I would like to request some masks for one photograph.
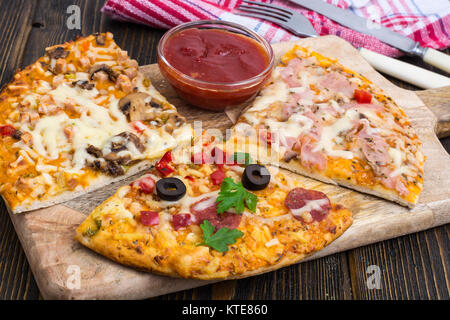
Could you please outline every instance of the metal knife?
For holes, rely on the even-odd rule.
[[[348,10],[342,9],[327,3],[322,0],[288,0],[294,3],[323,15],[344,26],[359,32],[376,37],[381,41],[398,49],[410,55],[415,55],[421,57],[425,62],[449,73],[450,73],[450,56],[431,48],[424,48],[417,42],[409,38],[391,30],[379,24],[374,23],[366,19],[356,15]],[[360,51],[364,56],[364,49]]]

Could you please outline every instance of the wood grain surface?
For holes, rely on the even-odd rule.
[[[449,299],[448,260],[449,237],[448,239],[448,225],[367,246],[304,263],[252,278],[222,282],[159,297],[159,299],[350,299],[404,299],[408,298],[431,299]],[[5,30],[0,35],[0,47],[3,53],[0,57],[1,83],[3,84],[10,80],[15,69],[29,64],[41,55],[45,47],[52,44],[71,40],[78,34],[84,35],[97,31],[112,31],[119,45],[130,53],[141,65],[155,62],[155,47],[163,32],[141,26],[112,21],[98,13],[103,1],[14,1],[2,0],[0,18]],[[41,297],[15,232],[2,203],[0,210],[0,299],[35,299]],[[66,8],[73,4],[79,4],[82,14],[82,31],[68,30],[65,24]],[[369,289],[366,285],[367,275],[367,266],[377,265],[381,270],[381,289]],[[422,62],[415,59],[403,58],[408,62],[423,66]],[[399,86],[415,89],[397,81],[393,81]],[[449,139],[441,140],[445,147],[449,145]]]

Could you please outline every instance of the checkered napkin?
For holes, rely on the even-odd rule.
[[[299,39],[289,32],[269,22],[237,15],[233,13],[242,0],[107,0],[101,11],[115,19],[139,23],[158,28],[168,29],[179,24],[190,21],[210,19],[216,19],[239,23],[255,31],[272,43]],[[450,0],[314,0],[318,1],[326,1],[337,6],[351,11],[356,14],[409,37],[418,42],[423,46],[438,49],[443,49],[450,46]],[[301,13],[308,18],[319,35],[336,35],[350,42],[357,47],[363,47],[390,56],[400,56],[401,52],[381,42],[376,38],[356,32],[340,25],[321,15],[284,0],[260,0],[258,1],[280,5]]]

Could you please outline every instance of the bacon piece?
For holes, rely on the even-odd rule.
[[[315,141],[309,136],[302,136],[296,143],[293,148],[294,151],[298,151],[299,153],[300,160],[303,166],[312,168],[311,167],[315,166],[319,170],[323,170],[326,168],[327,160],[323,153],[319,151],[313,151],[315,147]]]
[[[329,213],[331,209],[331,204],[329,198],[323,193],[319,191],[305,189],[298,187],[290,191],[286,197],[285,201],[285,205],[291,212],[296,219],[305,222],[310,222],[317,221],[319,222],[326,218]],[[311,216],[312,220],[308,221],[305,218],[305,212],[309,212]]]
[[[156,184],[152,177],[148,176],[145,176],[140,179],[135,181],[131,184],[133,188],[134,187],[140,189],[143,193],[148,194],[154,193],[153,192]]]
[[[234,229],[238,227],[241,221],[242,215],[229,212],[225,212],[221,214],[217,214],[217,203],[212,201],[213,199],[210,197],[201,200],[192,205],[190,211],[195,215],[197,224],[201,224],[204,220],[208,220],[215,228],[217,230],[223,227],[226,227],[230,229]],[[202,208],[205,206],[206,204],[206,208]]]
[[[154,226],[159,224],[159,213],[154,211],[141,211],[140,214],[140,220],[143,225],[148,226]]]
[[[175,230],[176,231],[191,224],[192,222],[191,218],[191,214],[187,213],[185,214],[176,214],[172,216],[172,220],[173,226]]]

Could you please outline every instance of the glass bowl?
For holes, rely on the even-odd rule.
[[[217,111],[221,111],[228,108],[240,105],[253,99],[271,75],[274,63],[274,56],[272,48],[266,40],[247,28],[235,23],[215,20],[203,20],[194,22],[185,23],[173,28],[166,32],[159,42],[157,51],[159,68],[166,79],[172,86],[181,98],[190,104],[202,108]],[[248,79],[232,82],[210,82],[197,79],[190,76],[180,71],[174,66],[170,64],[164,55],[164,49],[168,39],[179,32],[192,28],[203,29],[216,29],[234,33],[247,37],[256,41],[267,56],[268,65],[262,72]]]

